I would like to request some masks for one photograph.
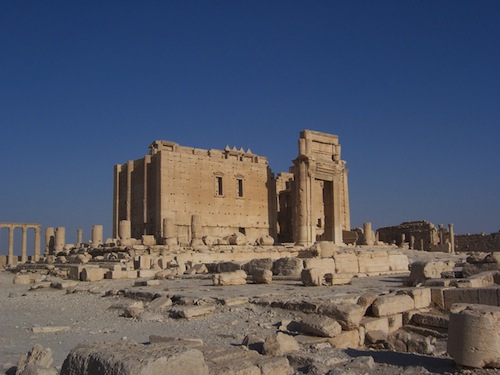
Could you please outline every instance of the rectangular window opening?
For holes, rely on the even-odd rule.
[[[222,176],[216,176],[216,195],[221,196],[223,195],[223,185]]]
[[[243,197],[243,180],[241,179],[239,179],[237,180],[238,184],[238,197]]]

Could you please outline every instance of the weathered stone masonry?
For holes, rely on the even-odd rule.
[[[144,235],[154,235],[157,242],[184,245],[191,244],[207,236],[223,237],[242,232],[250,243],[263,236],[269,236],[281,242],[294,242],[305,245],[312,244],[319,239],[342,244],[342,230],[350,230],[350,219],[345,162],[340,159],[340,147],[337,136],[306,130],[300,133],[299,146],[299,155],[289,173],[280,174],[276,181],[265,157],[256,155],[248,150],[227,147],[223,150],[204,150],[181,146],[176,143],[167,141],[154,141],[150,147],[150,153],[143,158],[114,166],[114,215],[113,236],[118,237],[121,221],[130,221],[131,238],[140,238]]]

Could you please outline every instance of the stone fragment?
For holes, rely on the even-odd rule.
[[[413,324],[423,326],[436,328],[443,329],[448,329],[449,320],[446,316],[430,314],[420,313],[415,313],[412,317],[410,323]]]
[[[254,269],[252,273],[252,279],[254,283],[261,284],[271,284],[273,275],[271,270],[263,269]]]
[[[247,240],[245,235],[244,234],[237,232],[239,233],[235,233],[228,237],[228,243],[231,245],[235,245],[240,246],[245,245],[247,244]]]
[[[50,348],[45,348],[39,344],[35,344],[33,348],[26,354],[21,357],[18,361],[16,370],[15,375],[54,375],[58,374],[57,370],[52,367],[53,361],[52,352]]]
[[[145,345],[124,341],[122,342],[100,343],[88,345],[80,345],[73,349],[65,360],[61,370],[61,375],[80,375],[84,374],[101,375],[119,374],[124,375],[153,374],[172,375],[208,375],[209,372],[202,353],[198,349],[181,346],[174,346],[167,344],[157,344]]]
[[[285,276],[300,277],[303,267],[303,260],[298,258],[287,257],[285,258],[281,258],[276,260],[273,264],[273,275],[281,276]]]
[[[227,272],[213,275],[212,279],[214,286],[222,286],[239,285],[243,285],[247,283],[246,279],[248,275],[242,270],[231,272]]]
[[[345,302],[337,302],[320,306],[319,313],[330,317],[338,321],[344,330],[351,330],[359,326],[360,322],[364,315],[365,309],[361,306],[357,304]]]
[[[336,273],[326,273],[324,276],[325,284],[328,285],[346,285],[351,283],[354,275],[345,273],[340,274]]]
[[[407,255],[394,251],[388,251],[389,270],[395,272],[408,272],[409,270],[409,261]]]
[[[387,340],[388,334],[386,331],[378,330],[369,330],[371,331],[366,331],[365,338],[365,342],[368,344],[379,344],[383,343]]]
[[[317,336],[324,337],[334,337],[338,335],[342,330],[341,325],[335,320],[326,316],[317,315],[313,314],[309,314],[298,323],[299,328],[300,332]]]
[[[330,241],[320,241],[315,245],[318,255],[319,258],[332,258],[338,251],[338,245],[337,245]]]
[[[477,368],[490,367],[500,367],[500,308],[495,306],[490,306],[469,304],[453,305],[453,311],[450,315],[448,331],[448,342],[447,349],[449,354],[453,357],[457,364],[464,366]]]
[[[79,282],[75,281],[69,280],[64,280],[62,281],[57,281],[51,282],[51,288],[58,289],[64,289],[77,286]]]
[[[332,258],[306,258],[303,262],[304,268],[313,268],[320,269],[322,270],[324,274],[329,273],[335,273],[335,260]]]
[[[148,310],[150,310],[154,311],[163,309],[172,305],[172,301],[169,297],[165,296],[161,296],[161,297],[156,298],[150,302],[147,306]]]
[[[212,314],[215,310],[215,306],[206,305],[208,306],[181,306],[171,310],[173,316],[182,318],[189,319],[196,317]]]
[[[263,356],[258,358],[254,363],[259,367],[261,375],[293,375],[293,369],[290,365],[288,359],[285,357],[271,357]]]
[[[413,300],[410,296],[406,295],[387,295],[385,296],[381,296],[376,299],[372,305],[372,310],[375,316],[379,317],[382,316],[386,316],[406,311],[413,310],[415,305]]]
[[[387,251],[381,250],[375,251],[358,251],[357,254],[358,265],[359,269],[359,273],[363,273],[371,275],[377,275],[387,273],[389,270],[389,260],[388,256]]]
[[[49,333],[66,332],[70,330],[70,326],[36,326],[32,327],[32,332],[35,333]]]
[[[380,317],[376,318],[372,317],[365,317],[361,320],[360,325],[365,328],[365,332],[367,333],[371,331],[379,331],[383,332],[387,336],[389,332],[389,321],[388,317]]]
[[[274,238],[269,235],[263,235],[265,236],[261,236],[257,241],[257,243],[261,246],[270,246],[274,245]]]
[[[281,356],[294,351],[298,351],[300,348],[298,343],[293,337],[283,333],[279,332],[267,337],[264,342],[263,349],[264,354],[272,356]]]
[[[160,284],[160,280],[158,279],[153,279],[149,280],[137,280],[134,282],[134,286],[159,286]]]
[[[196,338],[188,338],[168,337],[164,336],[150,335],[149,338],[149,344],[162,343],[169,344],[177,346],[194,347],[203,347],[203,340]]]
[[[408,293],[412,298],[414,301],[414,308],[417,309],[426,308],[430,306],[431,302],[431,292],[430,288],[413,288],[415,289],[411,289]]]
[[[216,264],[216,272],[219,273],[226,273],[241,270],[242,266],[241,263],[232,261],[226,261],[224,262],[220,262]]]
[[[144,311],[144,305],[142,301],[138,301],[130,304],[125,307],[123,314],[124,317],[136,317]]]
[[[492,287],[472,288],[452,288],[443,290],[444,304],[445,310],[449,310],[452,305],[456,303],[476,304],[480,304],[496,306],[500,306],[500,287],[496,286]]]

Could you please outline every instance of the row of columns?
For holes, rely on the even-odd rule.
[[[8,228],[8,257],[7,264],[11,265],[15,264],[14,259],[14,230],[20,228],[22,231],[21,256],[21,262],[25,263],[28,259],[27,250],[27,232],[29,229],[33,229],[35,233],[33,259],[35,262],[39,260],[40,256],[41,232],[41,225],[37,224],[6,223],[0,223],[0,229],[4,228]]]
[[[45,230],[45,250],[48,255],[57,253],[64,250],[65,242],[65,227],[60,227],[56,228],[52,227],[47,227]],[[94,225],[92,228],[91,242],[93,246],[98,246],[103,244],[103,225]],[[78,228],[77,233],[77,245],[80,245],[83,241],[83,230]]]

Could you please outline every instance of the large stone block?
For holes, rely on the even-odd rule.
[[[362,317],[364,316],[365,310],[363,307],[357,304],[344,302],[336,302],[328,304],[320,306],[319,313],[330,317],[338,321],[344,330],[351,330],[357,328],[360,324]]]
[[[254,269],[251,275],[252,275],[252,279],[254,283],[263,284],[271,284],[273,279],[273,275],[271,270],[265,269]]]
[[[358,329],[354,329],[347,331],[342,331],[340,334],[333,338],[329,338],[328,341],[333,348],[354,348],[352,349],[359,348],[363,344],[364,340],[364,334],[361,342],[360,333]]]
[[[452,310],[456,311],[450,314],[448,333],[448,343],[447,348],[449,353],[457,363],[463,366],[478,368],[489,367],[500,367],[500,307],[480,305],[472,305],[454,305]]]
[[[84,281],[90,281],[88,282],[103,280],[105,276],[106,272],[106,270],[101,268],[95,267],[84,267],[81,273],[81,280]]]
[[[304,286],[321,286],[323,282],[324,275],[324,271],[322,269],[316,268],[306,268],[308,269],[303,269],[301,273],[301,279]]]
[[[307,258],[303,260],[304,268],[314,268],[323,270],[323,274],[330,273],[334,273],[335,271],[335,262],[333,258]]]
[[[342,327],[336,320],[326,316],[324,316],[309,314],[297,324],[300,332],[312,335],[323,337],[334,337],[338,335],[342,331]]]
[[[408,284],[414,286],[420,283],[422,283],[429,279],[440,278],[442,272],[447,272],[452,271],[454,266],[455,266],[454,262],[432,261],[418,261],[411,264],[411,270],[410,275],[408,280]]]
[[[383,332],[386,336],[389,334],[389,321],[388,317],[365,317],[361,320],[360,325],[365,328],[365,332],[375,331],[379,331]]]
[[[335,261],[335,273],[342,273],[355,274],[359,272],[357,257],[355,251],[345,251],[336,253],[334,257]]]
[[[477,304],[482,304],[496,306],[500,306],[499,296],[500,292],[500,287],[496,286],[495,287],[473,288],[459,288],[447,289],[443,291],[444,305],[445,310],[449,310],[452,305],[456,303]]]
[[[190,375],[208,375],[208,370],[202,352],[193,348],[163,344],[144,345],[125,341],[123,342],[99,343],[88,345],[80,345],[73,349],[64,362],[61,371],[61,375],[126,375],[149,374],[177,375],[181,374]]]
[[[298,351],[300,348],[298,343],[293,337],[283,333],[279,332],[278,333],[271,335],[266,338],[263,346],[264,354],[274,356],[281,356],[294,351]]]
[[[382,316],[386,316],[403,312],[408,311],[414,309],[414,301],[410,296],[406,295],[387,295],[385,296],[381,296],[376,299],[372,305],[372,310],[375,316],[379,317]]]
[[[298,258],[285,257],[287,258],[281,258],[276,260],[273,264],[273,275],[282,276],[286,276],[299,277],[301,276],[301,272],[303,268],[303,260]]]
[[[413,298],[415,306],[413,307],[416,309],[426,308],[430,306],[431,302],[431,292],[430,288],[414,288],[409,291],[408,294]]]
[[[360,273],[365,273],[371,275],[375,275],[384,274],[389,271],[389,260],[388,256],[387,251],[381,250],[375,251],[358,251],[357,253],[358,265]]]
[[[388,251],[389,270],[395,272],[408,272],[409,270],[409,261],[407,255],[397,252],[392,251]]]

